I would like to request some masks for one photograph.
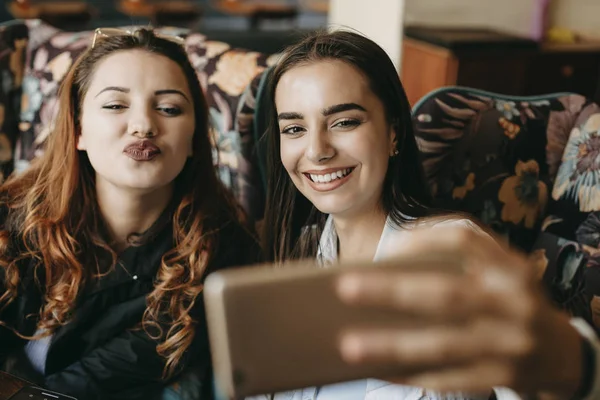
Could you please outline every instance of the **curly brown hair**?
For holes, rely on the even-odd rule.
[[[175,42],[157,36],[150,30],[141,29],[133,33],[105,38],[80,56],[62,82],[59,94],[59,109],[53,133],[49,137],[44,155],[33,161],[29,169],[19,176],[11,177],[0,189],[0,206],[8,210],[8,217],[0,233],[0,269],[4,269],[6,290],[0,297],[0,311],[16,299],[24,272],[19,269],[20,261],[33,259],[37,261],[34,276],[43,294],[43,305],[40,310],[38,328],[45,333],[35,338],[49,335],[61,326],[67,324],[79,294],[85,282],[109,271],[102,271],[96,262],[96,270],[92,272],[85,255],[102,248],[110,252],[116,262],[116,253],[108,244],[97,202],[95,187],[95,173],[85,152],[80,152],[76,148],[82,102],[98,63],[116,51],[141,50],[165,56],[177,63],[186,75],[193,100],[196,124],[193,140],[193,154],[175,181],[173,222],[174,248],[163,255],[153,291],[147,297],[147,306],[140,325],[153,337],[161,339],[156,351],[165,358],[164,379],[172,376],[194,337],[195,322],[189,313],[202,290],[202,282],[215,248],[219,229],[225,222],[241,223],[240,209],[217,177],[210,143],[208,109],[199,81],[183,47]],[[16,235],[18,240],[18,250],[11,244]],[[169,328],[166,333],[161,328],[167,320]]]

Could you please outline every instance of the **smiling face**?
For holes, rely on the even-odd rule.
[[[118,51],[98,63],[82,103],[80,125],[81,129],[77,144],[79,150],[86,151],[91,164],[95,171],[97,186],[106,184],[129,190],[147,192],[170,186],[182,170],[188,157],[192,156],[192,140],[195,128],[194,106],[187,79],[178,64],[166,57],[141,50]]]
[[[322,212],[336,216],[355,215],[365,212],[371,212],[381,206],[381,197],[389,159],[394,149],[395,132],[386,120],[383,104],[371,90],[367,78],[356,68],[342,61],[325,60],[294,67],[282,75],[275,92],[275,102],[278,115],[280,134],[280,152],[282,162],[297,189]]]

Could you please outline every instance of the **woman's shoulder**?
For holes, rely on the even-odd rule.
[[[458,214],[448,214],[446,215],[439,215],[417,218],[413,218],[406,222],[401,224],[389,223],[384,232],[378,248],[376,258],[381,259],[396,254],[404,249],[408,242],[407,240],[412,234],[416,233],[415,230],[426,229],[446,229],[448,228],[461,229],[485,236],[486,232],[474,219]]]
[[[477,223],[474,219],[468,217],[468,216],[460,214],[448,214],[444,215],[440,215],[436,216],[428,217],[418,220],[417,226],[422,227],[429,227],[433,228],[440,227],[448,227],[467,228],[479,231],[482,229],[481,225]]]
[[[485,227],[479,222],[473,218],[465,214],[456,212],[458,213],[452,213],[438,214],[430,216],[410,219],[407,223],[395,226],[395,230],[402,231],[418,228],[418,229],[427,228],[435,229],[436,228],[463,228],[472,230],[478,233],[482,233],[486,232]]]

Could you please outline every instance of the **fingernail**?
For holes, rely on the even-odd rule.
[[[362,342],[358,336],[354,334],[347,334],[342,337],[340,345],[340,350],[344,361],[351,363],[355,363],[360,361],[363,355],[363,346]]]
[[[359,296],[358,295],[360,290],[360,280],[357,276],[353,275],[347,275],[340,277],[337,283],[337,292],[340,297],[344,300],[352,300]]]

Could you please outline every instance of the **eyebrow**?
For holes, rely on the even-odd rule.
[[[190,103],[190,101],[186,95],[181,91],[176,89],[165,89],[161,90],[155,91],[155,95],[173,94],[177,94],[181,96],[189,103]]]
[[[291,120],[298,119],[302,119],[305,117],[301,114],[296,112],[286,112],[282,113],[279,113],[278,115],[278,119],[279,121],[284,120]]]
[[[329,116],[338,113],[346,111],[355,110],[363,111],[366,112],[367,110],[363,107],[358,104],[354,103],[341,103],[343,104],[339,104],[331,106],[322,110],[323,117],[324,116]]]
[[[153,93],[156,95],[173,94],[177,94],[181,96],[189,103],[190,101],[188,98],[182,91],[174,89],[165,89],[161,90],[158,90]],[[125,93],[129,93],[130,89],[129,88],[114,86],[110,86],[101,90],[96,96],[97,97],[102,93],[108,91],[115,91]]]
[[[321,112],[323,116],[328,116],[342,112],[352,110],[357,110],[366,112],[367,110],[359,104],[353,103],[342,103],[325,108]],[[304,117],[301,113],[293,112],[285,112],[278,114],[278,120],[288,120],[303,119]]]
[[[124,93],[128,93],[131,91],[127,88],[114,86],[110,86],[103,89],[99,92],[97,94],[95,97],[97,97],[104,92],[111,91],[116,91]]]

